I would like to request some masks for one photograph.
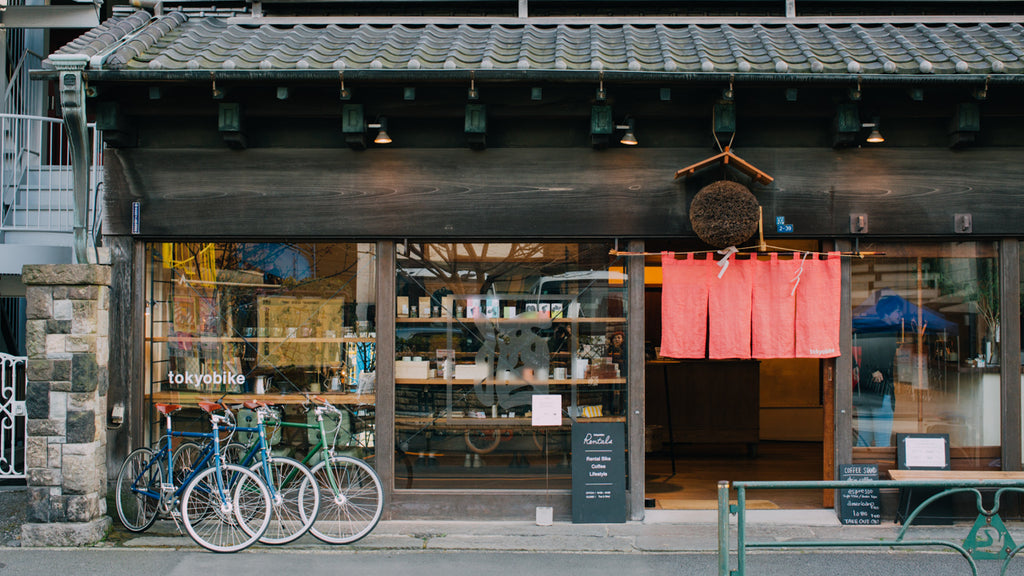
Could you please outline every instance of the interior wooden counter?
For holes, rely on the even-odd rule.
[[[531,418],[524,417],[512,418],[453,418],[449,420],[444,417],[431,418],[427,417],[421,417],[397,416],[395,420],[396,427],[403,428],[443,427],[453,429],[532,429],[541,430],[555,428],[563,428],[571,426],[573,422],[570,418],[562,418],[562,426],[533,426]],[[619,416],[605,416],[607,417],[578,418],[576,422],[624,422],[626,418]]]
[[[170,391],[164,391],[147,395],[148,400],[155,403],[164,403],[197,406],[199,401],[217,401],[222,398],[226,404],[239,404],[251,400],[263,401],[270,404],[283,405],[297,405],[310,402],[304,394],[230,394],[224,395],[213,393]],[[320,397],[335,405],[374,405],[376,396],[372,394],[358,394],[329,392],[325,393],[310,394],[310,397]]]
[[[912,480],[916,481],[929,480],[951,480],[955,481],[968,480],[1024,480],[1024,471],[999,471],[949,470],[903,470],[891,469],[887,472],[892,480]]]

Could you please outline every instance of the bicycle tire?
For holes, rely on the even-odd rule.
[[[162,466],[159,460],[154,460],[154,451],[148,448],[140,447],[131,452],[122,464],[116,483],[115,492],[115,504],[120,522],[129,532],[141,532],[150,528],[158,516],[159,496],[155,497],[138,492],[143,490],[159,495],[163,474]]]
[[[270,472],[270,479],[265,476],[262,460],[255,463],[249,468],[262,478],[271,488],[272,507],[270,524],[260,540],[262,544],[281,545],[294,541],[306,533],[315,520],[318,511],[320,494],[311,471],[297,460],[286,457],[270,457],[268,461]]]
[[[204,448],[202,444],[192,441],[188,441],[180,444],[171,457],[175,473],[174,479],[180,484],[186,479],[193,469],[195,464],[203,454]],[[238,442],[232,442],[222,446],[222,457],[223,463],[238,464],[248,451],[248,447]],[[211,457],[206,461],[205,466],[212,466],[215,460]]]
[[[371,532],[377,525],[382,515],[384,503],[382,485],[378,475],[365,461],[348,456],[334,455],[327,461],[321,461],[312,470],[320,495],[320,504],[317,519],[310,528],[309,532],[322,541],[333,544],[346,544],[356,542]],[[331,477],[338,489],[336,494],[332,486]]]
[[[203,452],[202,446],[196,442],[189,441],[181,443],[173,453],[172,460],[173,477],[176,485],[182,485],[193,471]],[[212,463],[212,459],[210,459],[207,464]]]
[[[202,458],[205,449],[199,442],[188,441],[181,443],[172,456],[172,462],[175,485],[179,487],[184,485],[193,475],[196,463]],[[190,519],[194,522],[202,519],[213,512],[206,501],[198,498],[190,502]],[[209,467],[215,463],[212,455],[202,466]]]
[[[250,448],[251,447],[240,442],[230,442],[222,446],[222,456],[224,463],[231,464],[240,464],[247,454]]]
[[[190,536],[201,546],[214,552],[223,553],[237,552],[250,546],[262,536],[270,523],[271,500],[268,488],[256,474],[240,466],[228,464],[220,467],[206,468],[188,484],[183,494],[181,508],[183,523]],[[213,512],[194,519],[191,515],[192,509],[207,508]],[[217,474],[226,493],[227,506],[222,506],[221,491],[218,487]],[[197,502],[204,502],[204,506],[197,506]]]
[[[484,431],[473,431],[467,430],[464,435],[465,444],[468,449],[474,453],[483,455],[493,452],[498,446],[501,441],[501,430],[497,429],[491,431],[492,440],[487,440],[487,433]],[[474,442],[474,436],[485,439],[481,446],[477,446]]]

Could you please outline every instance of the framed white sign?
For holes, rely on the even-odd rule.
[[[532,396],[532,426],[560,426],[562,423],[561,415],[562,401],[561,395],[555,394],[548,394],[544,395],[536,394]]]

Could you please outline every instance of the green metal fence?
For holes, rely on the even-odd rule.
[[[730,484],[726,480],[718,483],[718,552],[719,576],[745,576],[747,550],[758,548],[920,547],[949,548],[963,556],[974,576],[978,575],[977,560],[984,559],[1003,560],[1001,574],[1006,574],[1011,562],[1024,546],[1016,544],[999,515],[1000,504],[1003,494],[1010,492],[1024,493],[1024,480],[846,480],[842,481],[767,481],[733,482],[732,487],[736,492],[736,504],[730,504]],[[876,533],[872,540],[825,540],[749,541],[746,535],[746,490],[771,489],[862,489],[866,488],[939,489],[939,492],[925,499],[907,515],[902,527],[894,539],[878,539]],[[907,533],[916,527],[914,523],[928,507],[938,500],[956,493],[974,493],[979,516],[963,541],[907,538]],[[736,516],[736,568],[730,571],[730,515]],[[986,509],[983,505],[982,490],[994,491],[993,507]]]

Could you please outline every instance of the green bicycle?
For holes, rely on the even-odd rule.
[[[384,504],[382,484],[375,470],[365,461],[353,456],[336,453],[335,446],[343,427],[335,424],[342,421],[344,412],[322,397],[306,397],[317,404],[310,408],[313,417],[304,422],[268,421],[266,425],[306,429],[313,444],[300,463],[309,467],[319,491],[319,508],[315,519],[308,531],[323,542],[334,544],[347,544],[355,542],[369,534],[378,524],[383,512]],[[226,447],[226,453],[247,455],[256,448],[235,442]],[[333,421],[329,428],[327,420]]]

